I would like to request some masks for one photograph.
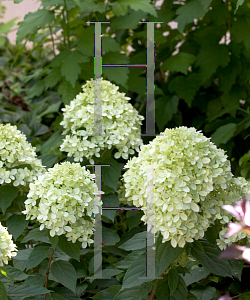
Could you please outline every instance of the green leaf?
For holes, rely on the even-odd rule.
[[[1,281],[0,284],[0,296],[1,300],[8,300],[7,294],[5,286]]]
[[[196,296],[198,300],[209,300],[213,299],[214,294],[216,293],[216,289],[214,287],[208,286],[198,286],[191,289],[191,293],[195,295]]]
[[[67,55],[66,56],[61,69],[61,73],[66,79],[66,80],[70,82],[73,88],[75,88],[77,79],[78,79],[78,76],[81,72],[81,68],[79,64],[79,63],[83,62],[84,63],[89,61],[89,58],[83,55],[80,51],[76,50],[72,51],[68,51]]]
[[[81,28],[81,30],[79,33],[78,45],[79,49],[83,55],[94,57],[94,26],[93,24],[86,28]]]
[[[227,277],[225,276],[228,276],[232,277],[232,273],[230,264],[229,264],[228,260],[218,258],[221,252],[217,247],[205,241],[200,241],[199,244],[203,247],[202,251],[195,247],[197,243],[197,241],[196,240],[193,244],[191,251],[191,255],[203,266],[207,268],[209,271],[215,275]]]
[[[178,31],[183,32],[186,25],[187,24],[193,22],[194,19],[199,19],[205,12],[210,4],[212,0],[207,1],[202,3],[198,0],[192,0],[179,8],[175,11],[178,16],[174,21],[178,23]]]
[[[180,247],[173,248],[170,241],[164,243],[160,242],[162,241],[162,236],[161,236],[157,239],[156,244],[156,261],[159,268],[159,274],[156,274],[159,276],[162,272],[166,271],[170,264],[180,256],[184,250],[184,248],[178,248]]]
[[[132,12],[127,14],[124,16],[120,16],[114,19],[115,20],[110,23],[112,30],[129,29],[135,29],[139,26],[139,22],[144,18],[146,19],[147,15],[145,12],[141,11],[132,11]]]
[[[220,45],[216,43],[213,42],[209,43],[203,44],[198,55],[197,56],[196,65],[201,67],[201,73],[202,81],[203,83],[211,77],[216,71],[219,66],[226,67],[230,61],[230,58],[229,51],[226,45]]]
[[[231,260],[230,258],[229,263],[231,267],[231,272],[234,277],[236,277],[239,281],[241,280],[242,272],[244,265],[244,261],[242,260]]]
[[[76,243],[69,242],[66,237],[62,235],[62,236],[59,237],[58,247],[68,255],[73,258],[79,261],[80,253],[81,244],[78,240]]]
[[[87,13],[85,12],[92,12],[94,9],[96,4],[91,0],[87,0],[83,1],[79,0],[74,0],[76,3],[80,8],[81,12]]]
[[[15,21],[19,18],[15,18],[5,23],[0,24],[0,34],[7,34],[10,30],[11,28],[15,26]]]
[[[249,17],[245,15],[238,15],[237,18],[238,19],[233,21],[235,22],[232,22],[231,35],[231,39],[235,41],[237,43],[244,43],[245,46],[248,51],[250,50],[250,39],[249,41],[250,35],[250,30],[249,26],[250,22]],[[240,29],[240,33],[239,31]]]
[[[151,292],[152,288],[152,286],[151,285],[147,283],[144,283],[139,286],[134,286],[136,287],[122,289],[116,294],[115,298],[113,298],[111,299],[118,300],[143,300],[148,298],[148,294]]]
[[[172,293],[173,295],[176,290],[179,284],[179,281],[181,278],[179,274],[176,269],[171,269],[168,274],[168,284],[170,291],[171,295]]]
[[[66,80],[63,80],[58,89],[58,93],[63,96],[62,97],[63,103],[66,105],[70,103],[70,101],[74,99],[76,95],[82,91],[81,86],[77,81],[74,89],[71,84]]]
[[[246,292],[246,293],[241,294],[239,298],[237,299],[240,300],[249,300],[250,298],[250,292]]]
[[[146,249],[146,243],[147,233],[148,232],[144,231],[136,234],[135,235],[120,246],[118,247],[122,249],[123,249],[127,251],[134,250],[142,249]],[[148,246],[152,246],[154,245],[150,245]]]
[[[7,276],[12,278],[13,280],[20,281],[27,279],[29,276],[30,275],[26,274],[20,270],[9,265],[4,265],[4,266],[0,268],[5,272],[6,272]]]
[[[178,109],[179,102],[179,98],[176,96],[171,97],[167,96],[164,96],[157,99],[155,105],[156,123],[160,131],[163,131],[165,126],[168,122],[172,120],[173,116],[177,113]]]
[[[57,293],[50,293],[52,294],[48,294],[46,298],[46,300],[66,300],[63,296]]]
[[[27,217],[24,215],[12,215],[7,219],[6,224],[8,228],[9,233],[13,236],[15,240],[22,234],[24,230],[27,226],[29,222],[29,221],[25,219]]]
[[[57,245],[59,240],[59,236],[55,235],[54,237],[51,237],[48,231],[48,237],[52,246],[53,249],[55,249]]]
[[[187,53],[183,52],[179,52],[179,53],[173,56],[171,56],[166,60],[164,61],[162,66],[161,67],[162,70],[168,70],[172,72],[179,72],[183,73],[187,75],[189,66],[195,62],[196,58],[194,55]]]
[[[42,160],[42,165],[46,167],[46,168],[50,168],[53,167],[58,158],[58,155],[52,154],[44,154],[46,155],[37,156],[39,157],[37,158]]]
[[[30,254],[28,260],[27,266],[27,270],[34,268],[40,264],[45,258],[49,257],[51,251],[51,247],[49,246],[36,246]]]
[[[36,229],[33,229],[25,236],[21,242],[21,243],[25,243],[31,240],[44,242],[46,243],[50,243],[48,237],[48,231],[49,230],[45,229],[41,231],[39,228],[34,228]]]
[[[178,284],[177,285],[171,277],[172,273],[164,276],[164,279],[159,280],[156,286],[156,292],[157,300],[180,300],[187,299],[188,290],[187,289],[184,281],[177,272],[178,271],[174,270],[176,280],[177,280]],[[177,278],[179,275],[178,280]]]
[[[188,105],[190,109],[192,101],[193,100],[196,93],[199,89],[201,82],[200,76],[195,73],[193,73],[187,76],[178,76],[173,79],[169,84],[169,89],[171,93],[175,92],[180,98],[184,99]]]
[[[108,245],[113,245],[119,242],[120,241],[120,237],[119,236],[116,232],[109,228],[103,227],[102,228],[102,238],[104,243]]]
[[[103,164],[108,164],[111,166],[106,166],[102,168],[102,176],[103,182],[116,191],[117,189],[117,185],[119,178],[121,174],[121,168],[117,161],[111,158],[110,158],[103,160]]]
[[[4,186],[0,186],[0,207],[4,215],[5,213],[7,208],[11,205],[13,201],[16,197],[18,193],[18,188],[13,186],[5,185]]]
[[[144,283],[150,281],[147,279],[139,279],[139,277],[146,277],[146,254],[142,254],[144,255],[140,255],[132,264],[126,273],[124,277],[123,282],[122,289],[136,287],[134,286],[138,286]]]
[[[92,299],[97,300],[107,300],[114,299],[114,297],[119,291],[121,287],[119,286],[112,286],[99,292],[92,297]]]
[[[27,248],[29,249],[18,250],[17,255],[12,259],[17,260],[28,260],[30,253],[35,249],[33,248]]]
[[[52,151],[54,147],[58,147],[61,143],[63,138],[62,135],[61,129],[55,131],[49,138],[41,147],[40,153],[41,151],[42,155],[47,154]]]
[[[103,203],[102,207],[119,207],[119,200],[117,196],[118,195],[110,194],[108,195],[103,195],[102,199]],[[116,210],[110,209],[111,210],[106,209],[104,210],[102,210],[102,215],[106,217],[112,221],[113,223],[116,214]]]
[[[186,286],[188,286],[193,283],[198,282],[202,279],[206,278],[209,274],[210,273],[206,268],[202,267],[198,267],[198,268],[193,269],[188,272],[190,273],[186,273],[183,278],[185,282]]]
[[[37,33],[38,29],[40,28],[44,28],[47,24],[51,23],[54,18],[54,14],[53,11],[45,9],[41,9],[34,12],[31,12],[25,15],[24,20],[20,25],[17,34],[16,42],[17,44],[21,42],[28,34],[32,34]]]
[[[105,67],[101,70],[103,70],[103,75],[105,75],[109,81],[114,81],[116,84],[121,85],[126,88],[128,88],[127,83],[129,76],[129,69],[126,67]]]
[[[103,270],[102,271],[102,276],[105,277],[110,277],[114,276],[123,272],[122,270],[107,268]]]
[[[71,263],[65,261],[59,260],[58,261],[54,261],[51,266],[51,272],[54,277],[63,285],[74,292],[75,294],[76,288],[76,283],[77,277],[76,272],[74,268]]]
[[[106,52],[115,52],[120,51],[123,49],[120,46],[120,45],[115,39],[108,36],[104,36],[102,39],[102,50]]]
[[[20,285],[14,285],[7,288],[7,295],[10,297],[20,297],[17,299],[21,300],[26,298],[29,296],[33,296],[46,294],[50,292],[52,292],[51,291],[41,286],[37,285],[22,284]]]
[[[132,9],[136,11],[141,10],[144,12],[148,13],[154,16],[155,17],[157,17],[157,14],[155,9],[153,5],[151,3],[150,5],[150,0],[139,0],[135,1],[131,0],[120,0],[119,3],[120,4],[124,7],[125,6],[130,6],[131,8]]]
[[[59,67],[54,67],[50,72],[44,79],[44,85],[46,89],[54,87],[61,79],[62,77],[61,72],[61,68]]]
[[[218,145],[227,143],[233,136],[237,128],[237,125],[233,123],[229,123],[225,125],[218,128],[211,136],[212,137],[211,141],[217,145],[218,147]]]
[[[59,112],[60,104],[61,106],[61,101],[54,103],[48,106],[46,110],[45,110],[37,116],[40,118],[41,118],[45,115],[52,113]]]

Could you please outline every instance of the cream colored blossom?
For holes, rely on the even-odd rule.
[[[147,165],[154,165],[155,172],[154,183],[154,205],[155,213],[152,209],[143,215],[142,220],[147,223],[149,230],[153,231],[153,227],[155,224],[155,232],[160,231],[163,237],[163,242],[170,240],[173,247],[184,247],[187,242],[192,242],[203,237],[205,232],[210,224],[210,220],[204,211],[204,202],[207,196],[215,189],[219,188],[223,190],[227,188],[227,184],[231,181],[232,175],[230,165],[224,150],[218,148],[207,138],[199,131],[194,128],[188,128],[183,126],[173,129],[166,129],[162,136],[158,136],[147,145],[142,146],[138,157],[134,157],[128,161],[125,167],[127,170],[123,176],[124,187],[126,191],[125,196],[128,202],[138,207],[146,207],[147,203]]]
[[[68,152],[68,156],[74,156],[75,162],[83,161],[84,156],[94,164],[94,157],[100,157],[100,150],[109,149],[113,147],[118,151],[115,154],[115,158],[123,157],[124,159],[128,159],[129,154],[134,154],[134,150],[139,151],[139,147],[142,143],[140,136],[141,131],[140,129],[141,121],[144,119],[128,101],[130,98],[126,97],[124,93],[120,93],[117,86],[106,80],[102,80],[102,124],[103,136],[94,136],[94,112],[95,108],[94,101],[95,97],[94,92],[94,86],[95,82],[93,79],[82,86],[83,92],[77,95],[75,99],[70,102],[63,110],[63,120],[60,124],[64,127],[64,134],[66,134],[60,149],[63,151]]]
[[[0,266],[3,266],[4,264],[8,264],[8,260],[17,255],[17,250],[16,246],[13,242],[12,237],[13,236],[9,234],[7,228],[2,226],[1,222],[0,224]]]
[[[22,212],[27,215],[26,219],[36,220],[40,222],[40,229],[46,228],[50,230],[50,235],[52,236],[65,234],[68,240],[74,242],[79,240],[84,248],[89,244],[93,242],[90,238],[94,231],[94,221],[91,214],[98,212],[98,206],[101,205],[100,194],[94,181],[95,175],[90,173],[85,167],[81,167],[79,163],[65,162],[61,164],[57,164],[33,183],[30,184],[30,188],[25,205],[26,210]]]
[[[42,162],[38,159],[35,151],[35,147],[33,147],[27,142],[26,137],[21,131],[17,130],[17,127],[10,124],[0,124],[0,184],[11,183],[15,186],[19,186],[20,185],[25,186],[29,183],[32,182],[38,178],[38,176],[45,172],[45,168],[42,166]],[[29,165],[28,167],[24,165]]]

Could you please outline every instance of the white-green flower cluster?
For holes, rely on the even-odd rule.
[[[2,226],[1,222],[0,224],[0,266],[3,266],[4,264],[8,264],[8,260],[17,255],[17,249],[15,244],[14,244],[12,239],[12,235],[9,234],[7,228]]]
[[[106,80],[97,79],[96,83],[93,79],[82,86],[83,92],[77,95],[75,99],[70,102],[64,109],[63,120],[60,124],[64,127],[66,136],[61,146],[61,151],[68,152],[68,156],[74,156],[75,162],[83,161],[84,157],[90,160],[91,163],[94,163],[93,156],[100,157],[100,151],[106,149],[116,148],[115,158],[123,157],[124,159],[128,159],[129,154],[134,154],[134,150],[139,151],[139,146],[143,143],[140,135],[141,131],[140,126],[144,117],[139,115],[137,111],[128,101],[130,98],[126,97],[124,93],[120,93],[117,86]],[[95,86],[98,90],[98,84],[102,87],[101,91],[102,103],[102,123],[103,136],[95,136],[94,132],[95,92]]]
[[[52,236],[65,234],[68,240],[74,243],[78,239],[82,244],[83,248],[94,241],[90,237],[94,231],[94,220],[91,213],[98,213],[98,208],[101,204],[100,195],[102,192],[98,191],[94,181],[95,175],[78,163],[65,162],[61,164],[57,164],[33,183],[30,184],[30,188],[25,205],[26,210],[22,212],[27,215],[26,219],[37,220],[41,223],[40,228],[41,231],[44,227],[50,230],[50,235]]]
[[[250,194],[250,182],[246,180],[246,179],[242,177],[233,178],[232,179],[226,190],[215,190],[207,197],[206,206],[206,211],[211,214],[213,219],[218,219],[223,226],[223,227],[219,234],[219,239],[217,239],[217,243],[220,249],[224,249],[232,243],[236,243],[242,239],[246,238],[246,242],[250,245],[250,237],[247,233],[243,232],[239,232],[228,238],[224,240],[224,235],[228,232],[227,223],[234,222],[238,223],[238,220],[225,210],[220,207],[223,205],[235,205],[239,200],[244,198],[245,194]]]
[[[29,183],[37,179],[46,169],[42,166],[42,161],[38,159],[34,148],[27,142],[26,137],[21,131],[17,130],[17,127],[10,124],[0,124],[0,184],[9,183],[13,183],[14,186],[18,186],[20,185],[25,186]],[[28,167],[24,165],[30,165]]]
[[[204,204],[207,196],[216,188],[226,189],[232,177],[230,165],[224,150],[218,148],[207,138],[199,131],[194,128],[188,128],[183,126],[175,129],[166,129],[163,135],[157,137],[147,145],[142,146],[138,157],[134,157],[128,161],[125,168],[129,169],[123,174],[123,182],[126,192],[125,196],[130,204],[132,200],[133,206],[149,208],[141,219],[148,224],[148,229],[154,233],[160,231],[163,237],[163,242],[171,240],[172,247],[184,247],[185,243],[202,238],[210,224],[210,220],[203,209],[207,208]],[[150,165],[154,165],[155,175],[149,169]],[[147,187],[151,182],[151,192]]]

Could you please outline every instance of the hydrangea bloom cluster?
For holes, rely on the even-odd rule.
[[[1,223],[0,224],[0,266],[3,266],[4,264],[8,264],[8,260],[17,255],[17,251],[16,246],[13,242],[12,237],[8,232],[6,227],[3,227]]]
[[[183,126],[175,129],[166,129],[163,135],[157,137],[147,145],[142,146],[138,157],[134,157],[128,161],[125,168],[129,169],[123,174],[123,180],[126,193],[125,196],[131,204],[131,200],[134,206],[147,208],[147,188],[148,182],[153,180],[154,188],[154,198],[153,203],[148,203],[149,208],[154,202],[154,209],[148,210],[141,219],[147,223],[148,227],[153,233],[160,231],[163,237],[163,242],[171,240],[172,247],[184,247],[186,242],[193,242],[193,240],[202,238],[205,232],[210,225],[208,216],[204,213],[205,205],[201,204],[205,202],[207,196],[216,188],[226,189],[232,177],[230,165],[224,150],[218,148],[207,138],[199,131],[194,128],[188,128]],[[147,175],[148,165],[154,165],[155,177]],[[155,230],[152,228],[155,224]]]
[[[10,124],[0,124],[0,184],[12,182],[14,186],[20,186],[18,185],[26,186],[26,184],[34,180],[46,170],[42,165],[42,161],[38,159],[34,148],[27,142],[26,137],[21,131],[17,130],[17,127]],[[27,165],[27,163],[30,167],[29,169],[27,166],[21,167],[21,165]]]
[[[79,162],[85,157],[94,163],[93,156],[100,157],[100,150],[116,148],[115,158],[122,157],[127,160],[129,154],[134,154],[134,150],[139,151],[139,147],[142,143],[140,136],[141,131],[140,126],[144,117],[139,115],[137,111],[128,101],[130,98],[125,96],[125,94],[118,91],[119,87],[106,80],[101,80],[102,110],[102,126],[103,136],[94,136],[94,97],[95,82],[93,79],[82,86],[83,92],[77,95],[75,99],[70,102],[64,109],[63,120],[60,124],[64,127],[66,136],[61,146],[60,150],[68,152],[68,156],[74,156],[74,161]]]
[[[100,194],[103,192],[97,191],[97,187],[94,181],[95,175],[90,173],[86,168],[77,163],[65,162],[61,164],[57,164],[47,172],[38,178],[35,182],[30,184],[30,188],[25,205],[26,210],[22,212],[27,215],[26,219],[37,220],[41,223],[40,228],[41,231],[44,227],[50,230],[50,235],[52,236],[65,234],[68,240],[74,243],[78,239],[82,244],[83,248],[94,241],[90,237],[94,231],[94,220],[91,213],[98,213],[98,206],[101,205]]]

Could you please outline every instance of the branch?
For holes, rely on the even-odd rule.
[[[50,268],[51,263],[54,251],[54,248],[51,252],[49,260],[47,269],[46,274],[45,288],[49,287],[48,286],[48,279]],[[46,300],[46,298],[47,294],[44,294],[44,300]]]
[[[156,286],[157,285],[155,285],[152,290],[152,291],[148,300],[153,300],[155,296]],[[164,273],[163,273],[158,277],[163,277],[164,275]]]

